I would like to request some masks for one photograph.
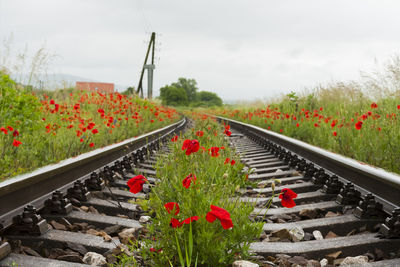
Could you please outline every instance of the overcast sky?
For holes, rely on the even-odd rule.
[[[400,51],[400,1],[337,0],[333,1],[281,0],[134,0],[64,0],[0,0],[0,39],[4,40],[13,34],[13,47],[16,51],[27,45],[31,52],[45,44],[48,50],[58,55],[49,68],[48,73],[61,73],[79,76],[95,80],[125,85],[137,85],[148,40],[152,31],[157,33],[156,69],[154,85],[157,94],[160,87],[173,82],[179,77],[195,78],[200,90],[216,91],[224,100],[251,100],[271,97],[294,90],[298,91],[335,80],[345,80],[358,79],[360,70],[369,71],[374,68],[375,60],[384,61]]]

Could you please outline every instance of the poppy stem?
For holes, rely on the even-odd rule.
[[[265,205],[266,210],[262,218],[262,220],[264,220],[268,211],[269,210],[271,205],[274,198],[275,196],[276,198],[275,190],[273,187],[272,194],[272,195],[268,201]],[[258,217],[262,210],[262,207],[258,213],[257,213],[256,217]],[[278,194],[279,195],[282,193]]]
[[[275,196],[275,194],[273,194],[268,202],[267,201],[268,207],[267,206],[266,210],[264,214],[263,220],[264,220],[269,209],[272,203],[273,199]]]

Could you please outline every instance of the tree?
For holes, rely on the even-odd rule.
[[[136,92],[135,87],[128,87],[126,90],[121,93],[121,94],[126,95],[134,95]]]
[[[160,89],[160,98],[164,105],[188,105],[196,107],[199,106],[221,106],[222,102],[221,98],[215,93],[206,91],[197,92],[197,82],[193,79],[179,78],[177,82],[165,86]]]
[[[192,102],[196,101],[196,93],[198,89],[197,87],[197,83],[194,79],[190,79],[182,78],[182,77],[178,79],[178,82],[172,83],[171,86],[173,86],[177,88],[183,88],[185,91],[187,96],[187,100],[190,102]]]
[[[183,88],[179,87],[176,87],[172,85],[168,86],[169,85],[162,87],[160,90],[160,96],[163,105],[167,105],[178,106],[187,105],[188,103],[188,98],[186,92]]]
[[[200,103],[204,103],[207,106],[222,106],[222,100],[216,93],[205,91],[199,91],[201,92],[197,93],[197,99]]]

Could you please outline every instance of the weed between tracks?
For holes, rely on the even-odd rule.
[[[162,180],[152,190],[149,201],[141,207],[148,206],[148,212],[154,216],[153,221],[149,228],[148,239],[141,242],[142,257],[149,266],[191,266],[226,266],[236,259],[249,257],[249,244],[259,237],[263,224],[251,222],[248,217],[254,208],[254,203],[246,203],[230,200],[240,188],[246,185],[246,175],[242,173],[243,166],[228,146],[223,128],[210,118],[203,117],[196,120],[196,128],[184,135],[174,138],[170,145],[171,153],[160,157],[156,164],[157,176]],[[198,147],[195,141],[190,144],[187,140],[198,140]],[[183,143],[188,144],[186,150],[182,149]],[[127,262],[126,258],[121,262]]]

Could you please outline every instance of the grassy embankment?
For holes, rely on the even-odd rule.
[[[103,94],[91,92],[53,92],[50,97],[44,93],[33,93],[15,84],[7,75],[0,72],[0,181],[13,176],[30,171],[42,166],[68,158],[151,131],[177,121],[180,117],[174,109],[162,107],[152,102],[135,97],[128,97],[117,93],[111,94]]]
[[[299,96],[293,93],[287,95],[281,100],[268,103],[258,103],[251,106],[231,106],[224,109],[208,110],[216,114],[255,125],[326,149],[371,165],[377,166],[393,172],[400,173],[400,166],[398,162],[400,155],[400,59],[395,57],[385,67],[384,71],[375,73],[369,76],[364,74],[363,78],[356,82],[336,82],[329,85],[316,88],[310,93]]]

